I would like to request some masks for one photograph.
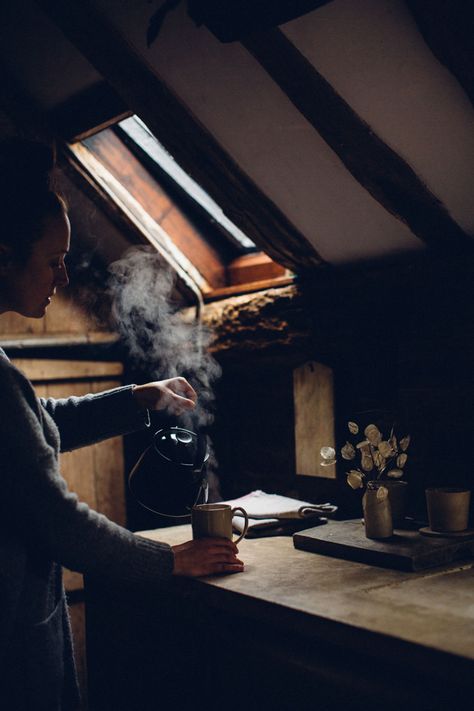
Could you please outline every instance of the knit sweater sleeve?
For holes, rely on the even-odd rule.
[[[2,512],[8,515],[9,523],[21,537],[41,549],[48,557],[73,570],[88,574],[112,577],[127,582],[153,582],[169,578],[172,572],[174,560],[172,549],[166,544],[147,540],[113,523],[78,500],[77,496],[68,490],[67,484],[60,474],[55,450],[46,441],[43,429],[41,407],[28,381],[14,368],[0,359],[1,396],[0,401],[0,474],[2,489]]]
[[[110,437],[125,434],[143,429],[150,424],[149,414],[147,410],[138,409],[132,394],[133,384],[95,394],[90,394],[79,397],[75,396],[61,399],[40,399],[42,405],[53,418],[60,433],[61,445],[61,451],[67,451],[94,443]]]

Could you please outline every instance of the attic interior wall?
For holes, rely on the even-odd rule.
[[[372,272],[357,270],[323,279],[316,277],[302,282],[291,298],[287,292],[271,308],[261,307],[261,317],[251,324],[247,315],[221,325],[215,344],[216,356],[223,368],[223,376],[216,388],[216,418],[211,434],[216,451],[222,497],[233,498],[259,488],[269,492],[292,494],[314,501],[336,501],[343,516],[360,517],[361,496],[346,485],[343,465],[338,466],[338,482],[295,476],[294,423],[292,369],[311,359],[328,364],[334,369],[337,442],[341,445],[345,442],[347,420],[387,419],[385,411],[395,414],[399,436],[409,433],[412,437],[406,474],[410,487],[409,512],[416,517],[425,518],[424,488],[431,485],[474,486],[474,479],[468,449],[474,422],[472,408],[474,389],[471,367],[474,356],[474,306],[472,296],[472,261],[454,258]],[[133,510],[133,524],[137,529],[157,525],[157,519]],[[283,322],[285,330],[280,340],[277,334]]]
[[[266,321],[259,335],[257,320],[254,335],[261,345],[251,349],[242,346],[238,321],[232,336],[228,323],[220,338],[229,342],[216,356],[225,370],[217,389],[217,417],[212,433],[220,468],[221,490],[224,497],[236,496],[256,487],[281,492],[296,491],[314,499],[324,498],[326,483],[295,478],[292,387],[292,369],[309,359],[321,360],[335,368],[338,425],[341,438],[346,418],[368,408],[396,408],[404,427],[413,435],[413,457],[407,472],[417,493],[414,505],[422,510],[425,483],[470,482],[472,476],[465,450],[474,424],[470,406],[474,395],[470,368],[474,347],[470,260],[453,259],[448,266],[440,260],[432,269],[430,280],[415,270],[410,280],[406,281],[406,265],[392,271],[385,284],[383,275],[375,285],[364,281],[364,270],[356,270],[358,280],[343,272],[325,287],[324,299],[316,288],[307,289],[305,305],[298,300],[293,307],[283,298],[273,317],[286,320],[297,337],[286,344],[276,342]],[[96,251],[105,263],[120,256],[129,243],[91,201],[66,179],[63,184],[70,203],[74,228],[88,281],[71,293],[72,299],[54,302],[43,325],[30,320],[29,326],[2,316],[2,332],[49,334],[67,327],[77,331],[91,330],[91,323],[76,316],[91,285],[90,276],[98,276],[88,268]],[[359,499],[343,483],[327,493],[338,499],[348,513],[358,514]],[[144,443],[138,441],[128,444],[129,465]],[[135,528],[146,527],[132,505],[131,523]],[[4,132],[11,133],[9,119],[1,119]],[[315,286],[322,277],[314,276]]]
[[[369,410],[389,410],[396,413],[401,434],[410,433],[412,437],[406,474],[410,485],[410,508],[414,515],[424,517],[424,488],[429,485],[474,485],[474,478],[468,450],[474,421],[472,410],[474,391],[471,366],[474,354],[473,311],[471,281],[472,265],[465,269],[459,264],[448,271],[439,263],[423,287],[406,284],[400,271],[392,275],[391,289],[399,279],[405,292],[394,299],[379,285],[361,300],[359,287],[336,284],[323,295],[312,284],[306,287],[305,316],[314,319],[311,337],[290,348],[271,348],[233,359],[230,353],[222,356],[224,376],[218,388],[218,407],[215,434],[224,497],[235,497],[256,488],[284,493],[290,491],[315,500],[336,499],[345,515],[360,516],[360,495],[349,489],[344,480],[344,467],[339,467],[340,481],[336,486],[320,480],[295,477],[292,384],[292,370],[296,365],[311,359],[329,363],[335,371],[337,439],[344,444],[347,419],[360,419],[359,413]]]

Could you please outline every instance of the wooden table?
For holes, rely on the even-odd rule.
[[[317,709],[420,709],[432,711],[474,707],[474,563],[465,561],[419,573],[400,572],[296,550],[290,537],[276,537],[241,541],[239,555],[247,565],[243,574],[195,580],[174,579],[166,589],[130,591],[87,580],[89,675],[93,709],[181,709],[195,703],[196,693],[208,699],[206,708],[287,709],[302,705]],[[190,526],[179,526],[140,534],[173,544],[190,539]]]

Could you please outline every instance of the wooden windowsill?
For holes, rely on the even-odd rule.
[[[294,282],[295,278],[294,276],[284,276],[245,283],[232,285],[220,288],[214,289],[204,295],[204,302],[206,303],[232,296],[255,292],[271,288],[276,288],[290,285]]]

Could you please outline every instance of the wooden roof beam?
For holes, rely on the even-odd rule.
[[[232,221],[276,261],[293,270],[306,269],[321,265],[323,261],[312,246],[277,207],[249,178],[218,143],[190,113],[159,77],[88,0],[36,0],[37,4],[109,83],[131,111],[139,115],[178,162],[216,201]]]
[[[326,80],[286,37],[279,29],[265,31],[247,38],[243,44],[285,93],[291,101],[339,157],[349,171],[368,192],[393,215],[408,225],[414,234],[431,248],[453,251],[473,251],[474,241],[453,219],[446,208],[415,173],[413,169],[364,122]]]

